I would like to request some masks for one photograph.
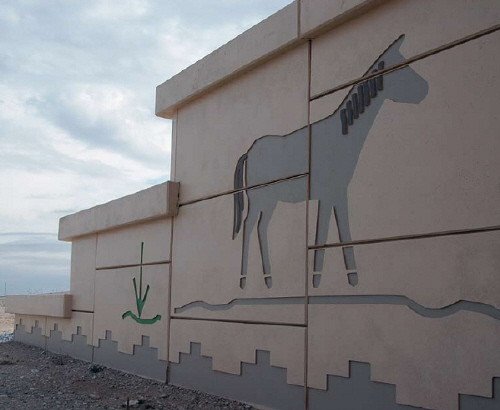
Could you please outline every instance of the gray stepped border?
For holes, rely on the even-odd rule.
[[[309,388],[309,410],[337,410],[341,409],[358,410],[439,410],[437,409],[429,409],[396,403],[396,385],[382,382],[371,381],[371,364],[363,362],[349,361],[349,377],[328,375],[327,382],[327,390]],[[465,395],[459,394],[459,410],[500,410],[500,378],[493,378],[493,398]]]
[[[179,357],[179,363],[170,362],[170,383],[175,385],[203,391],[216,395],[244,402],[279,410],[304,410],[305,398],[305,390],[303,386],[287,384],[286,369],[270,365],[270,351],[256,350],[256,357],[255,364],[242,362],[241,366],[240,375],[236,375],[213,370],[211,357],[201,356],[201,343],[190,342],[190,354],[180,352]]]
[[[118,343],[112,340],[112,333],[107,330],[105,340],[99,339],[99,347],[87,344],[87,336],[81,335],[81,328],[77,326],[77,334],[72,334],[72,341],[62,340],[62,332],[58,330],[57,325],[54,330],[50,330],[50,337],[41,335],[41,329],[36,321],[31,334],[27,332],[22,322],[17,324],[14,333],[15,341],[47,350],[57,354],[67,355],[87,362],[101,364],[107,367],[155,380],[165,382],[167,375],[167,362],[158,359],[158,349],[150,347],[149,336],[142,336],[142,345],[134,345],[134,354],[129,354],[118,352]]]
[[[190,342],[190,353],[179,353],[179,363],[171,362],[169,383],[191,389],[201,390],[208,393],[279,410],[304,410],[304,386],[291,385],[286,382],[286,369],[270,365],[270,351],[256,350],[256,364],[242,362],[240,376],[213,370],[211,357],[201,355],[201,344]],[[118,342],[112,341],[112,333],[107,330],[105,339],[99,339],[99,348],[87,344],[87,337],[81,334],[81,328],[77,326],[77,334],[72,334],[72,342],[62,340],[62,332],[55,326],[55,330],[50,330],[50,337],[43,336],[37,320],[31,334],[27,332],[22,320],[15,328],[15,341],[48,350],[54,353],[67,355],[84,361],[98,363],[117,370],[164,382],[167,376],[167,362],[157,359],[157,349],[150,347],[148,336],[142,336],[142,345],[134,345],[134,355],[117,351]],[[441,409],[426,409],[396,403],[396,385],[370,381],[370,363],[350,361],[350,377],[327,375],[327,390],[309,388],[309,410],[332,410],[336,409],[363,410],[439,410]],[[500,376],[492,379],[493,389],[493,398],[459,394],[459,410],[500,410]]]

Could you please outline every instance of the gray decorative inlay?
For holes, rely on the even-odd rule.
[[[467,395],[460,395],[459,408],[461,410],[500,410],[500,378],[493,378],[493,398],[489,398],[477,396]]]
[[[349,377],[328,375],[327,382],[327,390],[309,388],[309,410],[409,410],[416,409],[425,410],[424,408],[396,403],[396,386],[392,384],[371,381],[370,363],[350,361],[349,366]],[[459,395],[459,410],[500,410],[500,397],[494,397],[499,395],[500,389],[500,378],[493,378],[494,398],[465,395]],[[427,409],[431,410],[441,410],[439,409]]]
[[[87,344],[87,337],[81,334],[81,328],[77,326],[77,334],[72,336],[72,341],[62,340],[62,334],[59,330],[56,323],[55,329],[50,331],[50,337],[41,336],[41,328],[35,327],[32,334],[25,332],[25,327],[21,324],[17,324],[15,332],[15,340],[22,343],[43,348],[55,353],[62,354],[77,358],[86,361],[98,363],[116,369],[131,373],[148,378],[162,381],[166,381],[167,362],[158,359],[158,349],[149,346],[149,336],[142,336],[142,346],[134,345],[134,354],[129,354],[123,353],[118,351],[118,343],[112,340],[111,331],[106,331],[106,340],[99,340],[99,346],[95,347]]]
[[[62,339],[62,332],[58,330],[58,327],[56,323],[55,329],[50,331],[50,337],[47,338],[46,349],[55,353],[66,355],[90,362],[92,361],[93,350],[93,346],[87,343],[87,336],[81,334],[81,327],[77,326],[77,334],[72,334],[72,341],[67,341]]]
[[[251,306],[258,305],[260,306],[267,305],[271,306],[276,305],[288,305],[305,304],[305,298],[301,297],[285,297],[283,298],[248,298],[234,299],[225,304],[212,304],[202,301],[198,301],[192,302],[180,307],[176,307],[174,310],[175,313],[183,313],[195,308],[200,308],[211,311],[226,311],[236,306]]]
[[[16,325],[14,335],[14,340],[21,343],[38,347],[44,349],[46,348],[46,336],[42,335],[40,326],[38,328],[38,322],[35,322],[35,326],[31,333],[26,332],[25,327],[22,323],[22,319],[21,322]]]
[[[309,296],[309,304],[357,304],[370,305],[374,304],[391,305],[399,305],[406,306],[419,315],[428,318],[441,318],[449,316],[461,311],[468,311],[489,316],[500,321],[500,310],[491,305],[478,302],[466,301],[462,300],[450,305],[439,308],[431,308],[423,306],[411,299],[405,296],[393,295],[359,295],[337,296],[331,295],[329,296]],[[194,308],[202,308],[211,311],[225,311],[230,309],[235,306],[301,304],[305,303],[305,297],[292,297],[290,298],[256,298],[234,299],[226,304],[211,304],[201,301],[192,302],[181,307],[175,308],[175,313],[182,313]]]
[[[197,389],[217,395],[278,410],[304,410],[304,386],[289,385],[286,380],[286,369],[281,368],[270,365],[270,353],[266,351],[256,350],[256,364],[241,363],[241,375],[235,375],[212,370],[212,358],[201,355],[201,344],[192,342],[190,346],[191,354],[180,353],[180,363],[170,363],[170,383],[193,389]]]
[[[142,336],[142,346],[134,345],[134,354],[129,354],[123,353],[118,351],[118,342],[112,341],[112,336],[110,331],[106,331],[106,339],[99,339],[99,347],[94,348],[94,362],[119,370],[139,375],[145,377],[157,380],[166,381],[167,362],[158,359],[158,349],[150,347],[149,336]]]
[[[327,384],[327,390],[322,390],[309,388],[309,410],[404,410],[421,409],[423,408],[406,405],[396,404],[396,387],[391,384],[376,382],[372,382],[370,376],[370,364],[351,361],[349,366],[350,370],[350,377],[345,377],[328,375]]]

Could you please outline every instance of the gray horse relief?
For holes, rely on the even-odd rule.
[[[410,67],[406,66],[389,74],[380,75],[353,87],[338,108],[329,116],[311,125],[310,200],[318,200],[319,205],[316,230],[315,246],[322,246],[327,242],[329,222],[333,211],[336,220],[340,241],[347,244],[352,241],[349,220],[347,190],[354,173],[363,146],[376,117],[386,98],[394,102],[418,104],[427,96],[428,83]],[[293,179],[285,183],[275,184],[272,189],[256,189],[241,191],[244,188],[309,172],[308,165],[308,126],[283,136],[268,135],[257,139],[246,153],[238,160],[234,176],[234,188],[240,191],[234,194],[234,217],[233,240],[237,237],[243,224],[243,243],[240,287],[245,288],[247,271],[250,236],[257,223],[264,278],[267,287],[272,288],[272,270],[269,255],[267,232],[277,202],[297,203],[307,200],[302,179]],[[399,50],[404,38],[403,34],[381,54],[365,74],[373,73],[406,61]],[[346,245],[343,249],[346,269],[348,273],[349,283],[355,287],[357,283],[356,264],[352,247]],[[319,287],[323,267],[324,249],[315,249],[313,287]],[[243,192],[247,194],[248,202],[247,216],[243,222],[244,201]]]

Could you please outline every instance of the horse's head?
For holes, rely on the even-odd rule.
[[[425,98],[428,92],[428,82],[418,74],[410,66],[405,67],[389,73],[383,76],[383,84],[385,97],[395,102],[418,104]],[[404,40],[405,35],[401,35],[381,56],[374,65],[376,68],[381,62],[383,67],[388,68],[395,65],[403,63],[406,59],[400,52],[400,48]]]

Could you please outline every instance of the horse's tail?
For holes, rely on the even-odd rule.
[[[240,191],[233,194],[234,198],[234,212],[233,235],[233,239],[235,239],[239,232],[241,228],[242,222],[242,217],[244,209],[244,202],[243,191]],[[234,177],[234,189],[236,190],[244,188],[244,171],[245,163],[248,157],[246,153],[239,158],[236,167]]]

